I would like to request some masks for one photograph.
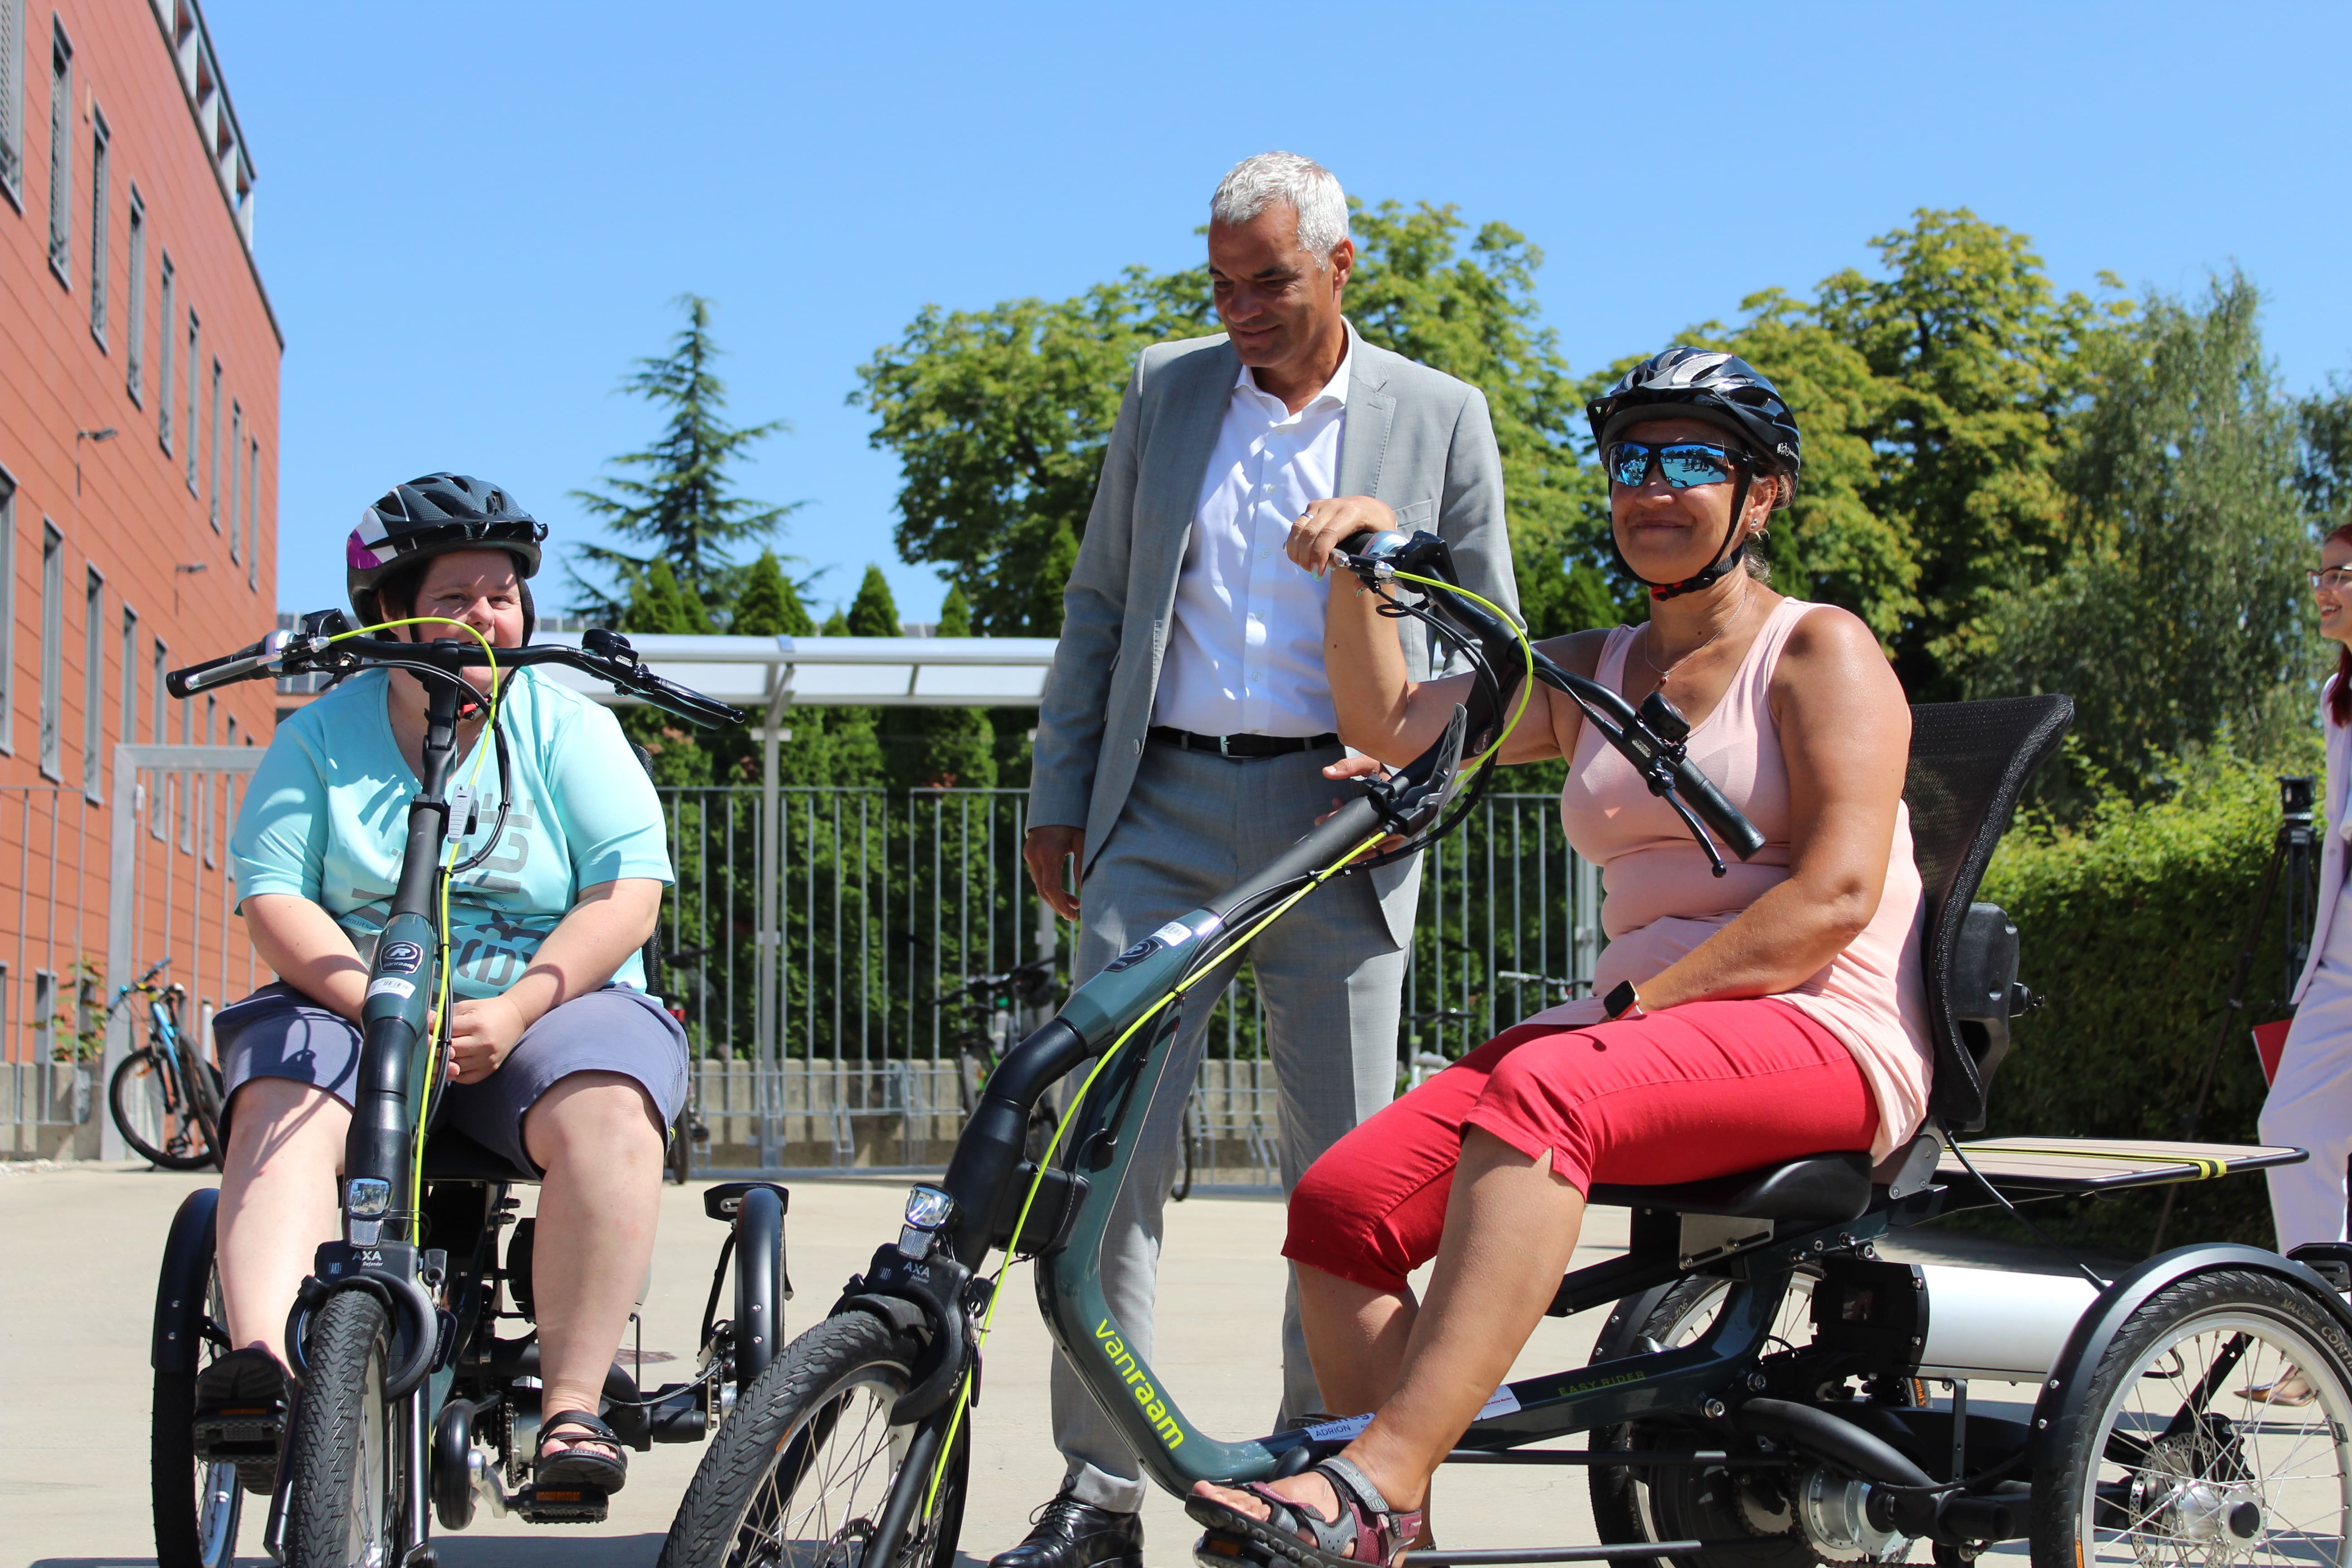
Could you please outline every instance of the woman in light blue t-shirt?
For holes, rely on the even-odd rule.
[[[533,670],[500,671],[497,722],[509,752],[503,802],[499,766],[488,762],[487,703],[461,721],[451,789],[469,791],[479,811],[460,800],[452,825],[476,821],[450,890],[451,1058],[442,1122],[542,1178],[531,1270],[543,1391],[537,1481],[618,1489],[626,1458],[597,1416],[603,1385],[651,1257],[667,1129],[686,1095],[686,1042],[675,1020],[645,991],[639,950],[654,931],[670,868],[656,793],[611,713]],[[337,1176],[348,1129],[369,963],[397,882],[426,724],[425,687],[407,671],[373,669],[342,682],[280,724],[242,806],[231,847],[241,915],[278,981],[218,1014],[214,1026],[229,1102],[217,1247],[224,1304],[235,1349],[209,1366],[197,1386],[197,1415],[286,1399],[278,1338],[318,1245],[338,1235]],[[351,599],[363,624],[420,615],[466,622],[499,647],[524,645],[533,624],[529,587],[545,530],[495,486],[441,473],[398,487],[369,509],[346,544]],[[456,630],[426,624],[384,634],[427,641]],[[489,671],[470,677],[488,694]]]

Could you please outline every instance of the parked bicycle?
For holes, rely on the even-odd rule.
[[[977,1107],[985,1083],[1004,1055],[1020,1037],[1019,1012],[1044,1006],[1053,999],[1056,981],[1053,959],[1035,960],[1002,973],[968,977],[964,983],[931,999],[931,1005],[953,1016],[955,1032],[950,1040],[957,1058],[960,1107],[967,1121]],[[1028,1131],[1031,1158],[1039,1158],[1051,1142],[1058,1119],[1051,1103],[1042,1100],[1031,1110]]]
[[[147,1043],[127,1055],[110,1078],[109,1110],[118,1131],[134,1151],[158,1167],[180,1172],[218,1167],[222,1081],[205,1041],[190,1042],[183,1033],[181,1020],[186,988],[179,984],[159,984],[155,982],[172,960],[165,955],[138,979],[119,989],[106,1015],[110,1027],[115,1014],[135,994],[145,1004],[148,1020]]]

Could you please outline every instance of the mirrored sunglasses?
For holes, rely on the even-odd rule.
[[[1633,489],[1645,483],[1654,463],[1671,489],[1681,489],[1729,481],[1738,467],[1746,461],[1745,454],[1719,444],[1685,442],[1654,445],[1629,440],[1612,443],[1603,454],[1603,465],[1612,482]]]

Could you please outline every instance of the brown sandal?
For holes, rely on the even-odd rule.
[[[1331,1483],[1340,1511],[1336,1519],[1321,1519],[1298,1501],[1278,1494],[1266,1483],[1248,1482],[1237,1488],[1269,1504],[1271,1516],[1258,1521],[1223,1502],[1195,1494],[1184,1500],[1187,1514],[1208,1530],[1194,1550],[1197,1561],[1213,1568],[1228,1568],[1238,1560],[1267,1561],[1266,1554],[1298,1568],[1339,1568],[1342,1564],[1391,1564],[1421,1535],[1424,1511],[1395,1510],[1357,1466],[1336,1455],[1310,1468]]]

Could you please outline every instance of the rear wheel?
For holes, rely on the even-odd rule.
[[[383,1394],[391,1322],[383,1302],[366,1289],[346,1289],[331,1296],[312,1318],[306,1348],[309,1366],[289,1432],[284,1464],[288,1467],[287,1568],[391,1568],[397,1561],[399,1472],[391,1408]]]
[[[1769,1474],[1747,1475],[1721,1467],[1664,1465],[1655,1467],[1594,1466],[1589,1472],[1591,1503],[1598,1532],[1604,1542],[1624,1544],[1678,1540],[1750,1540],[1750,1545],[1670,1559],[1683,1568],[1804,1568],[1820,1561],[1797,1528],[1793,1512]],[[1638,1353],[1642,1339],[1669,1351],[1693,1342],[1714,1322],[1730,1287],[1722,1279],[1691,1276],[1677,1282],[1619,1346],[1604,1341],[1595,1358]],[[1666,1422],[1636,1422],[1594,1431],[1589,1445],[1594,1449],[1686,1449],[1696,1447],[1689,1430]],[[1812,1276],[1801,1272],[1792,1279],[1775,1318],[1767,1351],[1809,1343]],[[1662,1568],[1659,1559],[1623,1562],[1619,1568]]]
[[[908,1384],[916,1344],[866,1312],[849,1311],[822,1323],[794,1342],[735,1407],[720,1429],[680,1505],[660,1559],[661,1568],[863,1568],[865,1548],[891,1493],[916,1428],[890,1425],[890,1412]],[[942,1467],[921,1478],[929,1497],[916,1510],[891,1568],[951,1568],[961,1525],[969,1467],[969,1415]]]
[[[163,1169],[191,1171],[216,1167],[215,1142],[221,1090],[218,1070],[209,1062],[198,1062],[184,1080],[151,1047],[141,1047],[120,1062],[108,1085],[110,1109],[119,1131],[140,1155]]]
[[[2251,1270],[2221,1270],[2190,1277],[2158,1292],[2132,1315],[2093,1368],[2053,1369],[2056,1375],[2091,1378],[2084,1404],[2054,1435],[2058,1462],[2033,1477],[2032,1555],[2035,1568],[2216,1568],[2227,1565],[2343,1563],[2352,1526],[2352,1343],[2327,1306],[2282,1277]],[[2293,1376],[2311,1396],[2300,1405],[2245,1397]]]
[[[194,1385],[199,1373],[228,1347],[211,1239],[212,1206],[184,1208],[174,1226],[201,1226],[203,1235],[184,1249],[176,1245],[167,1249],[167,1257],[185,1258],[182,1278],[163,1280],[158,1315],[169,1320],[168,1332],[185,1334],[193,1322],[198,1340],[190,1371],[154,1373],[151,1413],[151,1487],[158,1568],[231,1568],[242,1511],[242,1492],[236,1465],[198,1461],[194,1444]],[[182,1304],[192,1297],[204,1302],[200,1312],[184,1312]]]

